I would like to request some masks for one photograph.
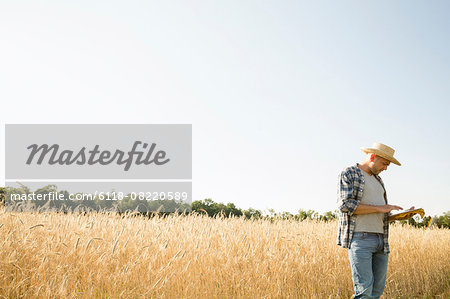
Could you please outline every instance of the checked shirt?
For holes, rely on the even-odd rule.
[[[364,176],[357,163],[356,165],[345,168],[339,175],[338,180],[338,208],[340,212],[339,219],[337,240],[337,244],[345,248],[350,248],[350,244],[352,239],[355,227],[355,217],[353,214],[362,198],[364,190]],[[383,224],[384,232],[384,253],[390,253],[388,240],[389,230],[389,214],[385,213]],[[385,187],[381,179],[377,174],[375,177],[381,184],[384,190],[384,196],[385,202],[387,205],[387,199]]]

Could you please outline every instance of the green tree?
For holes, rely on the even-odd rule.
[[[254,209],[250,207],[249,209],[244,211],[244,214],[247,219],[253,218],[255,219],[259,219],[263,216],[262,215],[261,211]]]
[[[301,221],[305,220],[309,217],[308,216],[307,212],[301,209],[300,209],[298,214],[300,222]]]
[[[438,217],[434,217],[436,218],[436,223],[439,228],[450,228],[450,211],[447,211],[442,215]]]
[[[6,188],[4,187],[0,187],[0,207],[2,204],[3,206],[5,201],[6,195]]]
[[[227,217],[234,216],[240,216],[244,213],[232,203],[229,203],[226,205],[222,203],[215,203],[212,199],[208,198],[201,201],[196,201],[192,202],[192,211],[202,212],[203,211],[207,213],[207,215],[213,217],[219,214],[223,214]]]

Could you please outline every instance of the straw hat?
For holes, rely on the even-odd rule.
[[[373,153],[390,161],[397,165],[401,166],[400,162],[396,160],[393,156],[395,152],[395,150],[390,147],[380,143],[374,143],[372,147],[373,148],[361,148],[361,150],[367,154],[369,153]]]

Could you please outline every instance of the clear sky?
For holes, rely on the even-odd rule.
[[[380,141],[396,149],[395,157],[404,165],[392,165],[381,175],[387,188],[389,202],[407,208],[414,204],[432,215],[450,210],[449,172],[450,157],[450,5],[448,1],[110,1],[4,1],[0,2],[0,71],[1,129],[0,166],[4,170],[4,123],[188,123],[193,125],[193,200],[210,198],[218,202],[232,202],[242,208],[296,212],[300,209],[313,209],[320,212],[336,209],[337,174],[345,167],[360,161],[365,157],[360,148]],[[0,180],[5,181],[2,170]]]

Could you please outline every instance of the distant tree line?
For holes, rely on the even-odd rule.
[[[291,219],[301,221],[308,219],[313,220],[329,221],[337,218],[337,212],[327,212],[322,215],[313,210],[304,211],[300,209],[297,215],[287,212],[276,213],[273,209],[268,209],[269,215],[265,215],[259,210],[251,208],[245,210],[238,208],[232,203],[225,204],[221,203],[216,203],[210,198],[199,201],[192,202],[192,211],[206,214],[211,217],[214,217],[222,215],[226,217],[236,216],[235,217],[245,216],[245,218],[264,219]]]
[[[250,208],[246,211],[236,207],[233,203],[224,204],[215,202],[211,199],[205,199],[201,201],[194,201],[192,204],[192,211],[206,213],[208,216],[213,217],[220,215],[227,217],[237,216],[238,217],[243,215],[247,218],[262,219],[290,219],[299,221],[310,220],[324,221],[327,222],[338,218],[339,214],[338,210],[330,211],[320,214],[313,210],[307,210],[307,211],[300,209],[296,215],[289,212],[283,212],[277,213],[272,209],[268,209],[269,215],[263,215],[261,211]],[[406,225],[411,225],[420,228],[426,228],[433,224],[441,228],[450,228],[450,211],[449,211],[440,216],[426,216],[420,221],[416,221],[415,217],[405,220],[400,221],[401,224]]]
[[[121,201],[109,201],[98,198],[80,203],[76,201],[52,201],[50,208],[62,211],[104,211],[115,211],[121,213],[128,211],[137,212],[143,214],[156,212],[164,214],[169,214],[174,212],[187,214],[192,213],[206,214],[211,217],[239,217],[243,216],[247,219],[265,219],[269,220],[280,219],[289,219],[299,221],[312,220],[328,222],[338,218],[339,211],[330,211],[320,214],[313,210],[304,210],[300,209],[296,215],[289,212],[281,212],[277,213],[272,209],[268,209],[268,214],[264,215],[260,210],[250,208],[246,210],[236,207],[234,203],[218,203],[209,198],[198,201],[193,201],[191,205],[181,201],[162,199],[149,201],[145,200],[133,200],[129,196],[125,196]],[[404,225],[410,225],[420,228],[426,228],[433,224],[441,228],[450,228],[450,211],[449,211],[440,216],[425,216],[421,221],[417,221],[415,217],[399,222]],[[0,204],[8,204],[7,194],[13,192],[27,194],[31,192],[28,187],[23,186],[19,189],[0,187]],[[37,194],[44,194],[57,191],[55,185],[49,185],[34,191]],[[36,201],[32,203],[38,208],[50,204],[45,201]],[[68,191],[58,191],[63,194],[68,198]]]
[[[425,216],[420,222],[415,220],[414,217],[407,220],[403,220],[399,222],[405,225],[407,224],[420,228],[427,228],[432,225],[436,225],[440,228],[450,228],[450,211],[446,211],[443,215],[431,217],[432,216]]]

